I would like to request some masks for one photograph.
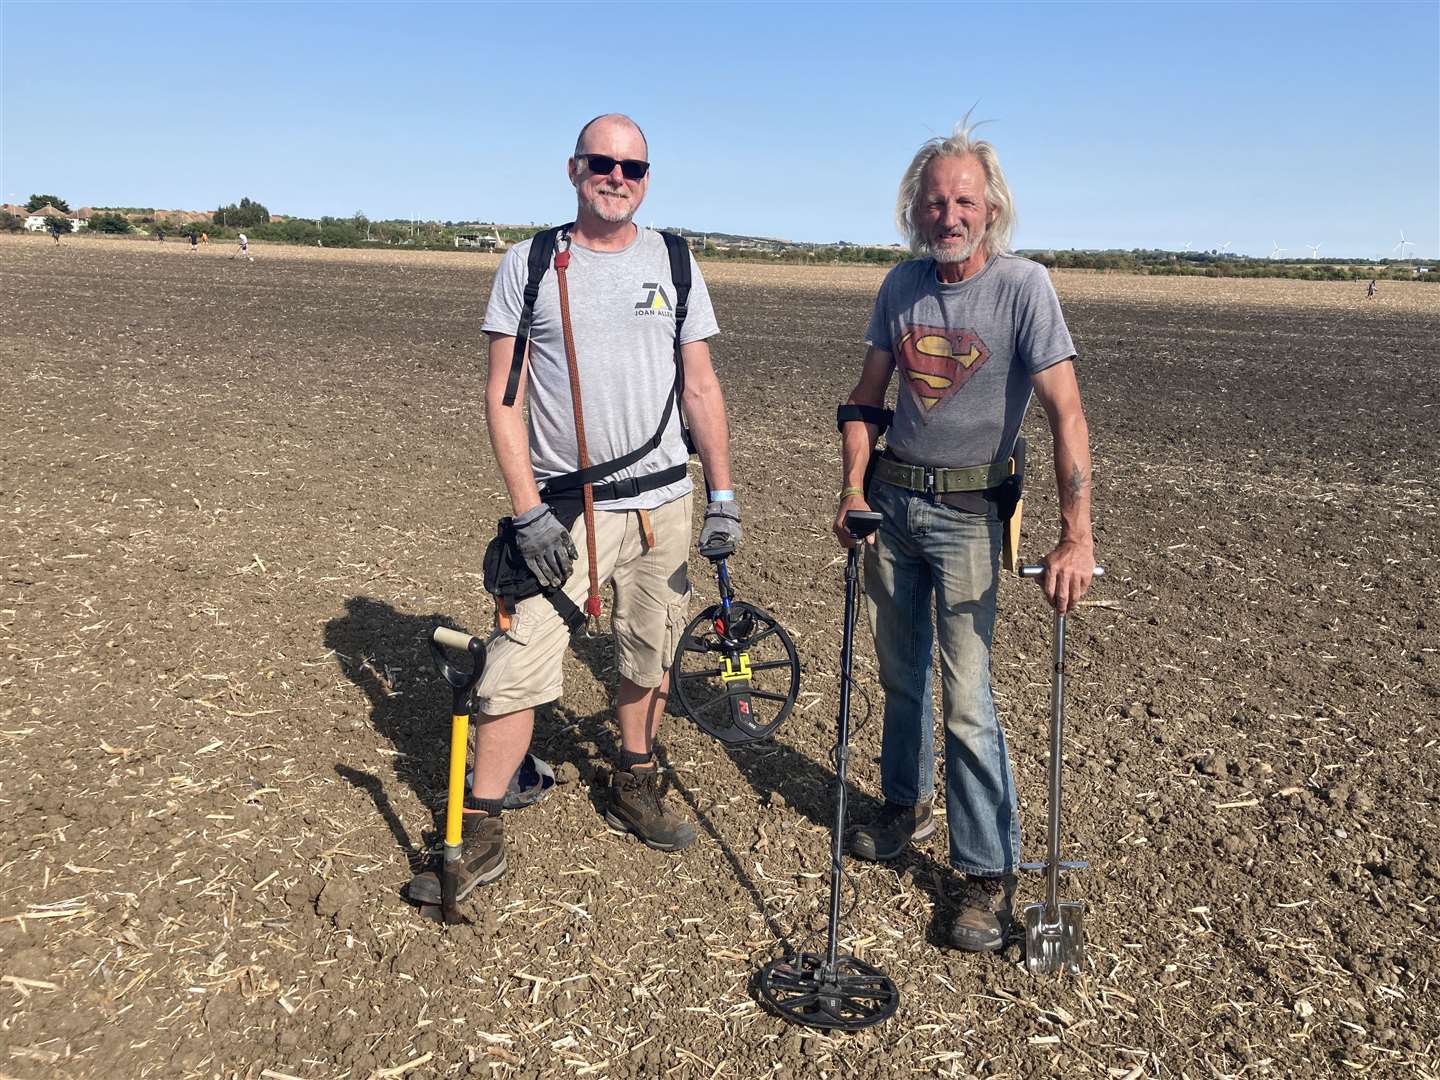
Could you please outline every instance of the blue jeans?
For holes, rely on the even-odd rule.
[[[990,674],[1003,526],[991,503],[987,515],[966,513],[897,486],[876,481],[868,502],[884,519],[874,544],[865,550],[865,580],[880,677],[885,696],[881,760],[882,791],[887,801],[909,806],[932,800],[934,763],[932,689],[932,596],[938,628],[945,745],[945,782],[950,864],[963,872],[989,876],[1014,872],[1019,860],[1020,826],[1017,799],[1006,741],[995,710]]]

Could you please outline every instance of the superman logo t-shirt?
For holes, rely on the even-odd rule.
[[[932,259],[909,260],[889,272],[878,294],[866,336],[867,344],[892,354],[899,382],[895,421],[887,440],[893,454],[908,463],[960,468],[1004,459],[1010,453],[1031,395],[1031,376],[1076,354],[1047,270],[1030,260],[1008,254],[990,258],[978,274],[956,284],[941,283]]]

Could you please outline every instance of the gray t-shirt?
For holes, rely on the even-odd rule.
[[[867,344],[893,354],[900,379],[895,420],[886,441],[893,454],[907,463],[956,468],[1000,461],[1009,456],[1032,394],[1030,376],[1076,355],[1056,294],[1044,267],[1014,254],[991,257],[977,275],[955,284],[940,283],[933,259],[903,261],[888,274],[879,291],[866,335]]]
[[[654,434],[674,382],[674,291],[666,245],[659,232],[639,228],[635,238],[623,251],[598,252],[573,244],[566,273],[589,459],[593,465],[621,456],[646,443]],[[529,450],[537,482],[576,470],[578,451],[560,313],[557,272],[552,264],[542,280],[532,322],[526,393],[529,410]],[[531,240],[509,249],[497,271],[483,324],[484,332],[514,336],[519,326]],[[605,482],[650,474],[687,462],[678,401],[671,414],[661,445],[633,465],[606,478]],[[681,344],[706,339],[720,333],[706,285],[692,256],[692,280]],[[603,503],[606,510],[653,509],[691,492],[693,485],[688,478],[629,499]]]

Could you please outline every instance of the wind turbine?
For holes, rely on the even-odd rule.
[[[1233,243],[1233,241],[1227,241],[1221,244],[1217,254],[1226,254]]]
[[[1312,259],[1318,259],[1319,257],[1318,253],[1321,245],[1319,244],[1309,244],[1308,246],[1312,253]]]
[[[1271,260],[1278,259],[1283,254],[1286,249],[1280,247],[1276,241],[1272,241],[1272,250],[1269,257]]]
[[[1406,258],[1405,247],[1415,247],[1413,242],[1408,241],[1405,237],[1403,230],[1400,230],[1400,241],[1390,250],[1393,252],[1398,252],[1401,259]]]
[[[1183,247],[1181,253],[1182,255],[1190,253],[1192,251],[1193,243],[1188,241]]]

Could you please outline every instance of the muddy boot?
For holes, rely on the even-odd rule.
[[[1016,886],[1016,876],[984,877],[966,874],[962,878],[958,899],[959,909],[950,929],[950,942],[955,948],[971,952],[991,952],[1003,949],[1010,933],[1013,914],[1013,899]]]
[[[665,810],[658,786],[658,767],[652,764],[646,767],[616,768],[612,775],[609,792],[609,805],[604,819],[614,829],[633,833],[652,849],[669,852],[687,848],[696,841],[695,828]]]
[[[930,804],[924,802],[913,807],[887,802],[873,822],[856,826],[850,834],[849,850],[855,857],[869,861],[884,861],[897,858],[912,841],[923,841],[935,833],[935,824]]]
[[[465,899],[478,885],[493,882],[504,874],[506,867],[503,822],[499,815],[467,811],[462,822],[462,843],[457,901]],[[407,897],[413,904],[438,905],[442,900],[439,873],[428,869],[412,878],[407,890]]]

